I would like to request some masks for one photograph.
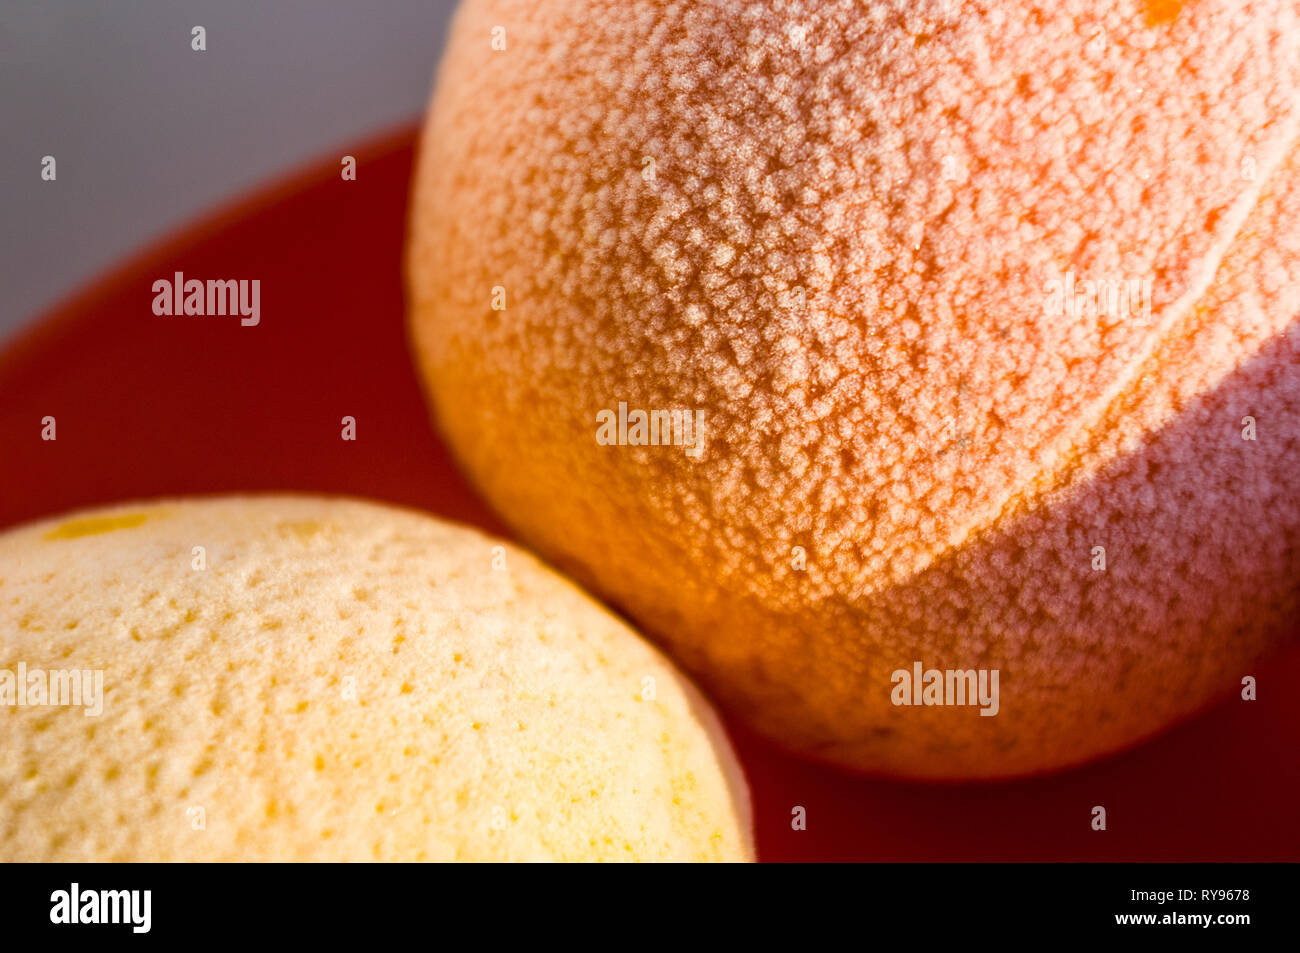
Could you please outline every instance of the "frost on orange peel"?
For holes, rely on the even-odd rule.
[[[446,55],[418,167],[408,263],[413,338],[440,426],[483,492],[532,546],[634,617],[726,703],[780,743],[858,769],[938,777],[1008,776],[1081,762],[1134,742],[1232,689],[1295,618],[1300,567],[1300,156],[1297,152],[1300,28],[1292,4],[1267,2],[946,5],[908,2],[569,3],[471,2],[462,8]],[[995,718],[968,707],[893,705],[891,674],[920,662],[928,669],[999,669],[1001,701]],[[625,406],[702,413],[705,451],[597,442],[597,413]],[[1077,288],[1132,288],[1131,307],[1073,306]]]

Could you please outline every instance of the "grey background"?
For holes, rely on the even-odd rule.
[[[0,0],[0,341],[122,258],[240,191],[330,151],[415,118],[423,113],[455,0]],[[207,51],[191,50],[191,28],[199,24],[207,29]],[[41,180],[41,158],[49,154],[57,160],[57,181]]]

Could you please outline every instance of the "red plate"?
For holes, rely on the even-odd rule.
[[[0,447],[4,447],[0,527],[89,505],[164,495],[275,490],[345,493],[415,506],[502,534],[506,530],[460,475],[430,425],[405,344],[401,257],[415,131],[408,129],[361,148],[349,148],[201,222],[132,261],[64,304],[0,352]],[[753,789],[760,854],[764,860],[1296,860],[1300,852],[1300,648],[1258,668],[1259,701],[1229,700],[1143,747],[1068,773],[1008,783],[965,785],[918,784],[848,776],[789,757],[731,726]],[[180,271],[197,278],[260,278],[261,323],[243,328],[238,317],[155,316],[152,283]],[[341,180],[339,155],[358,156],[357,181]],[[1106,806],[1109,830],[1090,830],[1092,806]],[[357,442],[340,440],[341,417],[357,418]],[[41,440],[42,417],[57,419],[57,441]],[[807,831],[790,830],[793,807],[806,808]]]

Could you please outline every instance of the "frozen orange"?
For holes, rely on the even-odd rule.
[[[408,263],[412,336],[439,424],[482,492],[538,551],[626,611],[732,708],[781,744],[857,769],[942,778],[1021,774],[1077,763],[1131,744],[1235,689],[1295,620],[1300,574],[1300,165],[1300,23],[1290,2],[999,4],[793,0],[781,3],[470,2],[455,20],[418,161]]]

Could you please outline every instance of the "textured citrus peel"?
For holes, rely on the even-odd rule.
[[[1052,606],[1005,605],[1013,592],[1039,597],[1017,559],[1051,563],[1050,585],[1069,590],[1071,565],[1088,565],[1062,536],[990,550],[1012,516],[1041,506],[1064,472],[1077,488],[1112,480],[1121,456],[1108,437],[1089,449],[1143,379],[1186,373],[1151,356],[1216,315],[1204,295],[1295,134],[1300,48],[1295,9],[1284,3],[1233,4],[1204,1],[1151,18],[1138,2],[1097,7],[889,3],[468,5],[461,11],[423,148],[409,261],[414,339],[444,429],[483,491],[536,547],[619,603],[772,733],[807,747],[885,729],[890,713],[853,703],[907,645],[934,649],[961,666],[1014,643],[1034,658],[1037,686],[1061,686],[1128,622],[1126,598],[1086,622],[1098,633],[1048,632]],[[643,407],[701,407],[711,421],[707,451],[698,462],[651,448],[599,448],[592,439],[594,413],[621,400]],[[1072,270],[1081,278],[1153,277],[1153,322],[1096,326],[1044,315],[1045,283]],[[1253,362],[1278,360],[1275,333],[1216,338],[1226,348],[1195,364],[1201,387],[1255,388]],[[1179,401],[1163,397],[1165,410],[1119,421],[1126,453],[1181,425]],[[1045,759],[1007,719],[1000,758],[968,757],[979,771]],[[969,550],[992,561],[949,585],[962,605],[927,616],[911,603],[920,591],[936,599]],[[895,739],[863,744],[855,763],[926,762],[899,727]],[[1127,712],[1092,742],[1061,741],[1058,753],[1101,749],[1142,722]],[[514,40],[502,54],[480,41],[499,22]],[[488,310],[489,287],[509,289],[507,311]],[[1285,460],[1286,442],[1260,447],[1269,468]],[[1180,619],[1170,643],[1194,645]],[[806,569],[791,568],[796,546],[807,551]],[[1017,622],[980,613],[980,599]],[[1153,705],[1151,724],[1178,707]],[[946,752],[931,772],[964,757]],[[1274,332],[1292,318],[1272,311]],[[1289,258],[1263,272],[1288,273]]]
[[[1120,448],[1105,453],[1095,442],[1095,432],[1106,422],[1125,429],[1130,446],[1171,419],[1175,409],[1169,405],[1163,414],[1141,416],[1141,430],[1133,430],[1131,417],[1126,421],[1124,411],[1139,380],[1148,375],[1155,379],[1169,378],[1169,387],[1179,389],[1178,374],[1162,375],[1158,355],[1169,348],[1171,336],[1191,337],[1194,323],[1218,320],[1218,314],[1203,307],[1226,257],[1281,162],[1262,170],[1253,190],[1236,201],[1228,221],[1237,223],[1233,232],[1220,238],[1193,286],[1174,303],[1159,311],[1153,328],[1142,349],[1132,355],[1124,369],[1082,412],[1078,421],[1038,452],[1035,470],[1026,475],[1019,485],[1007,490],[1003,500],[991,502],[989,508],[966,525],[954,528],[949,539],[924,554],[923,558],[906,572],[909,576],[931,564],[941,554],[959,546],[974,533],[992,524],[1010,509],[1054,484],[1053,475],[1075,469],[1085,461],[1095,470],[1105,466]],[[1200,364],[1215,373],[1197,375],[1198,385],[1211,390],[1268,339],[1256,337],[1239,345],[1200,355]],[[1285,329],[1294,312],[1275,312],[1269,329],[1273,334]],[[1293,121],[1288,146],[1294,155],[1295,132],[1300,124]],[[1087,452],[1083,444],[1093,443]]]
[[[1268,16],[1201,3],[1172,25],[1145,28],[1139,11],[1103,10],[1112,59],[1086,60],[1081,29],[1062,12],[1046,13],[1013,44],[1014,14],[970,11],[937,21],[890,4],[690,9],[671,5],[633,5],[595,30],[574,5],[534,13],[506,3],[467,6],[464,32],[503,22],[515,45],[498,55],[483,44],[452,50],[444,71],[458,73],[458,88],[436,105],[420,187],[447,205],[456,238],[433,248],[413,229],[412,288],[420,310],[482,312],[487,280],[509,288],[512,305],[471,341],[452,319],[417,338],[435,361],[478,360],[504,369],[520,351],[541,391],[589,394],[592,406],[573,407],[573,442],[593,410],[623,395],[608,393],[611,379],[650,405],[707,407],[721,438],[700,535],[756,522],[772,508],[817,541],[817,551],[861,576],[825,580],[833,591],[904,579],[993,517],[1111,403],[1180,314],[1200,295],[1262,182],[1293,135],[1295,98],[1241,105],[1248,89],[1268,84],[1271,72],[1300,79],[1294,51],[1259,25]],[[1160,273],[1155,328],[1118,327],[1061,347],[1077,330],[1041,315],[1042,281],[1068,270],[1106,275]],[[942,180],[939,147],[989,137],[985,165],[957,190]],[[1039,55],[1070,77],[1036,90],[1030,71],[1013,76],[992,53],[999,36],[1020,63]],[[1204,168],[1234,168],[1239,149],[1259,155],[1260,179],[1208,186]],[[975,438],[954,454],[947,408],[965,386]],[[1010,208],[1047,222],[1044,206],[1062,218],[1007,243],[998,234]],[[777,306],[781,293],[803,283],[818,302],[802,317]],[[1079,218],[1098,206],[1108,210],[1081,255]],[[1027,176],[1026,141],[1040,148],[1053,175]],[[759,572],[752,550],[726,548],[735,571]],[[788,44],[795,9],[807,14],[804,47]],[[995,88],[971,93],[966,67],[981,67]],[[928,42],[899,53],[894,22]],[[653,187],[640,177],[642,154],[660,157]],[[972,249],[1028,248],[1019,263]],[[1144,134],[1101,120],[1116,115],[1144,121]],[[679,497],[651,501],[658,517],[682,508]],[[888,52],[889,79],[866,66]],[[523,417],[525,396],[510,392],[503,398]],[[999,269],[1024,275],[1023,289],[997,276]],[[989,301],[960,290],[987,284]],[[1013,328],[1010,342],[996,339],[994,325]],[[490,261],[493,275],[473,273],[477,261]],[[1199,150],[1206,158],[1166,168]],[[897,170],[866,176],[872,163]],[[1119,45],[1129,35],[1142,55]],[[1100,131],[1081,132],[1086,115]]]
[[[0,534],[0,667],[103,672],[102,711],[90,718],[76,707],[7,704],[0,717],[0,860],[443,860],[746,859],[753,856],[747,790],[717,718],[692,685],[589,597],[518,549],[505,546],[505,569],[493,569],[495,540],[411,511],[337,498],[258,496],[140,504],[75,516],[81,526],[148,517],[132,530],[49,539],[52,520]],[[208,550],[206,569],[194,569],[190,553],[197,542]]]

